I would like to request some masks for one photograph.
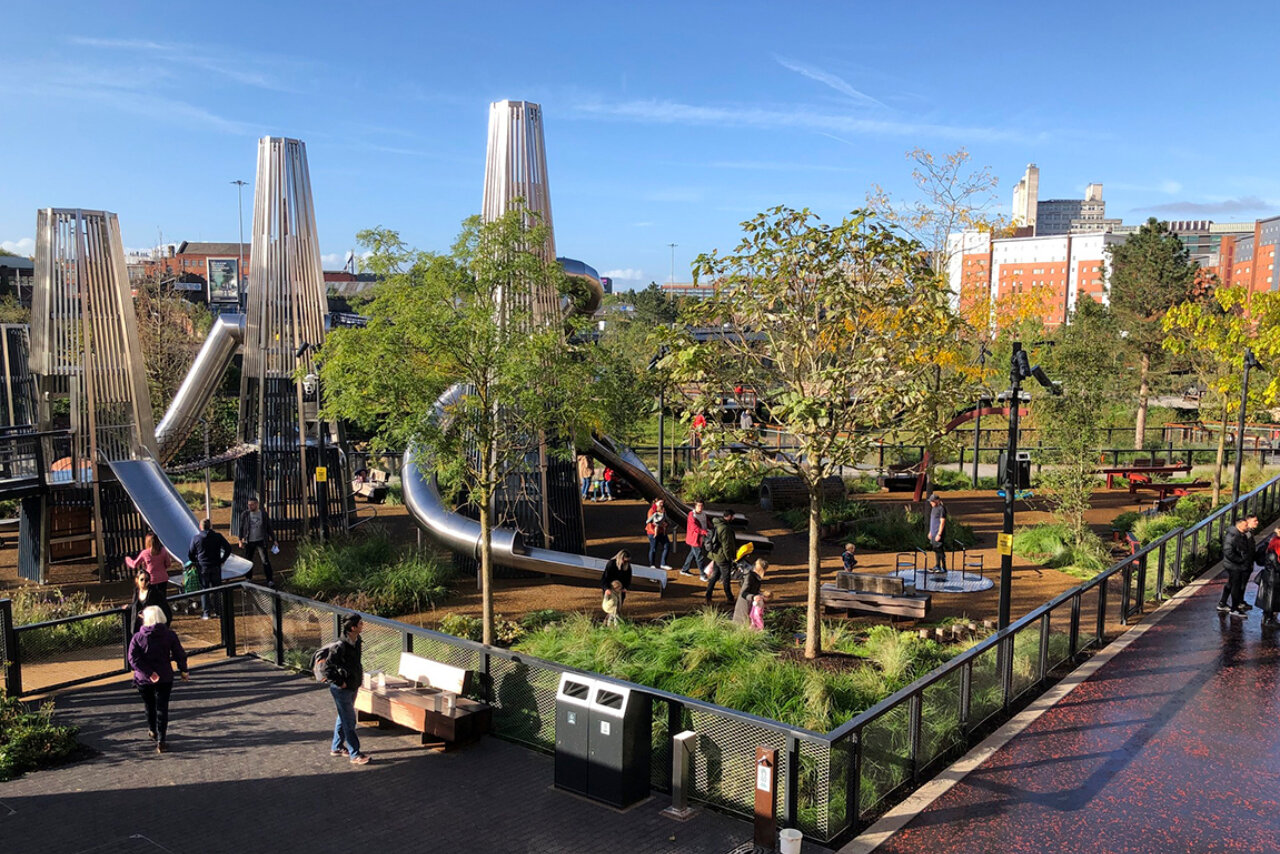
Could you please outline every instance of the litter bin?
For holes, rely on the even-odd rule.
[[[555,755],[554,762],[554,785],[558,788],[584,795],[589,794],[589,740],[591,695],[596,686],[595,681],[572,674],[562,674],[556,697]]]
[[[1024,451],[1017,451],[1015,459],[1015,473],[1016,479],[1015,490],[1028,489],[1031,481],[1031,471],[1030,452]],[[1001,451],[999,455],[997,482],[1001,488],[1006,488],[1008,478],[1007,451]]]
[[[650,768],[652,729],[652,704],[649,696],[616,684],[597,682],[592,693],[589,745],[590,760],[588,794],[592,798],[616,807],[624,808],[648,797],[650,790]]]
[[[788,828],[781,830],[779,840],[779,854],[801,854],[803,837],[802,833],[799,830]]]

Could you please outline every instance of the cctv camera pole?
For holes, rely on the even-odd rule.
[[[1236,439],[1232,497],[1233,503],[1239,500],[1246,419],[1246,412],[1250,371],[1252,367],[1260,366],[1250,348],[1246,347],[1244,353],[1244,369]]]
[[[1012,536],[1014,526],[1014,499],[1017,483],[1017,455],[1022,373],[1018,363],[1018,355],[1022,349],[1021,341],[1012,343],[1011,370],[1011,386],[1009,402],[1009,433],[1005,465],[1004,506],[1002,530],[1006,544]],[[1012,549],[1006,546],[1001,555],[1001,579],[998,610],[998,629],[1004,629],[1010,622],[1010,610],[1012,563]]]

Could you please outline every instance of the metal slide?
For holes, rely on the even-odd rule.
[[[161,463],[168,462],[182,446],[202,416],[244,338],[245,318],[242,314],[218,316],[160,424],[156,428],[157,445]]]
[[[155,459],[107,462],[112,471],[148,525],[171,555],[181,564],[186,561],[191,541],[200,530],[195,517]],[[251,571],[252,563],[240,555],[231,555],[222,566],[223,581],[239,578]]]
[[[673,541],[683,542],[683,531],[687,516],[692,508],[660,484],[655,476],[647,466],[630,448],[616,443],[607,437],[593,436],[590,453],[629,481],[643,497],[650,501],[663,499],[668,513],[677,518],[678,527],[674,532]],[[736,538],[740,544],[751,542],[757,555],[770,554],[774,545],[768,537],[736,531]],[[721,513],[707,510],[707,517],[715,517]],[[742,525],[746,523],[745,518],[739,516]]]
[[[401,473],[404,503],[417,523],[436,541],[452,551],[479,560],[481,537],[480,523],[457,512],[442,500],[434,474],[425,474],[418,466],[419,454],[413,446],[406,451]],[[501,565],[517,569],[595,580],[600,580],[606,564],[604,559],[546,549],[527,547],[518,532],[505,528],[494,528],[490,534],[494,560]],[[665,589],[667,577],[666,571],[633,564],[633,586]],[[462,392],[460,386],[455,386],[445,393],[436,404],[437,417],[441,417],[446,406],[457,399]]]

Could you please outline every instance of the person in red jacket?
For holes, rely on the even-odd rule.
[[[692,511],[686,516],[686,530],[685,541],[690,550],[681,569],[681,575],[700,575],[704,565],[703,545],[708,529],[708,522],[704,509],[704,503],[700,500],[694,502]],[[694,569],[690,569],[691,563]]]

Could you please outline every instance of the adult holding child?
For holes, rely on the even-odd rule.
[[[727,604],[735,605],[731,587],[731,573],[738,549],[736,534],[732,523],[735,516],[733,509],[726,509],[720,517],[712,521],[712,529],[715,534],[715,545],[710,550],[712,568],[708,577],[705,595],[706,604],[710,606],[717,580],[722,583]]]
[[[742,583],[735,605],[733,617],[733,622],[748,625],[751,621],[751,612],[757,597],[762,594],[762,583],[768,568],[768,563],[765,559],[761,558],[756,560],[752,568],[747,574]]]
[[[649,542],[649,551],[648,558],[650,566],[667,570],[673,568],[669,565],[670,543],[669,533],[670,527],[670,522],[666,513],[664,500],[658,499],[651,505],[646,521],[645,529]]]
[[[602,575],[601,582],[602,592],[613,591],[617,598],[617,612],[620,614],[632,581],[632,566],[629,552],[625,549],[617,552],[614,557],[608,560]],[[614,588],[614,581],[620,583],[620,588]]]

